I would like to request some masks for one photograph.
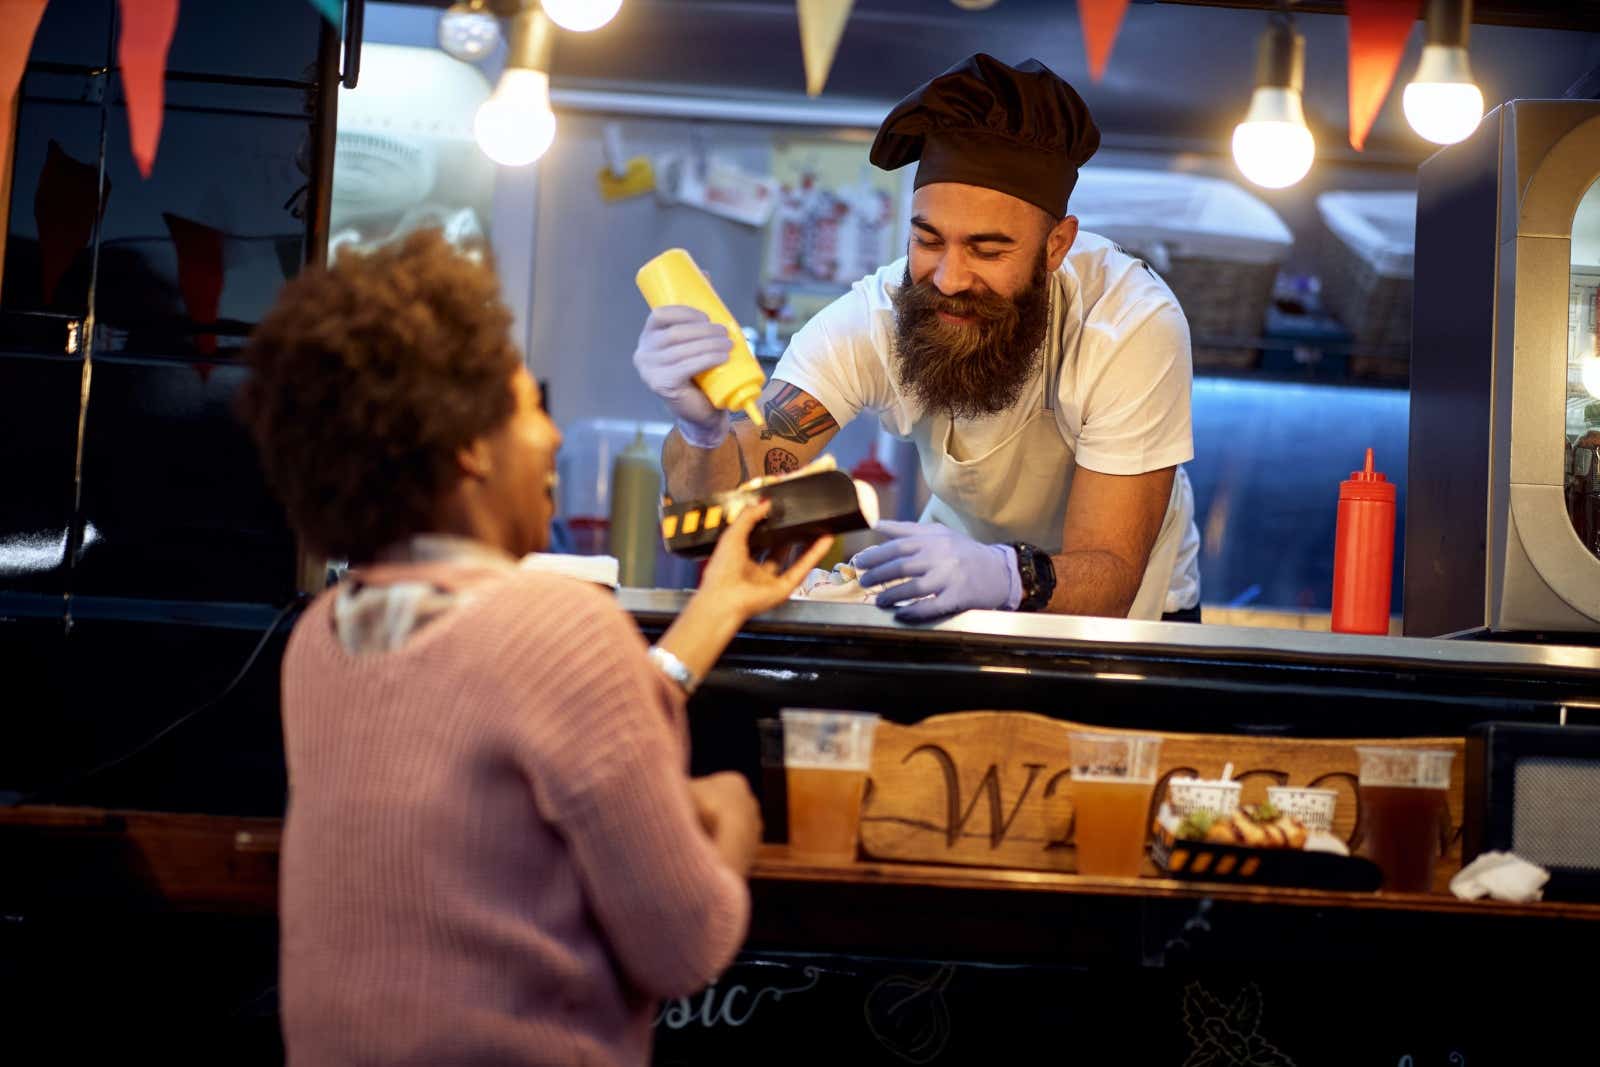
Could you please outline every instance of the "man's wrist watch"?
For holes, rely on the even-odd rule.
[[[1025,542],[1014,542],[1011,547],[1015,550],[1023,597],[1015,610],[1033,612],[1044,610],[1052,599],[1056,583],[1053,560],[1046,551]]]

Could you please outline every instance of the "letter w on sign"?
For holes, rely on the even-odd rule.
[[[1003,817],[998,764],[990,764],[966,805],[962,806],[959,772],[949,753],[937,744],[922,744],[904,756],[903,763],[918,755],[925,754],[937,760],[944,777],[946,796],[945,834],[947,846],[955,846],[964,834],[964,830],[980,799],[987,799],[989,810],[988,842],[991,850],[999,846],[1014,822],[1017,814],[1044,765],[1039,763],[1025,763],[1027,778],[1015,802]]]
[[[941,862],[983,866],[1073,869],[1072,851],[1048,848],[1065,834],[1071,806],[1063,772],[1067,769],[1066,728],[1058,721],[1028,713],[970,712],[933,717],[911,728],[882,721],[875,734],[871,787],[864,802],[861,832],[864,851],[874,858]],[[1047,787],[1058,774],[1063,781],[1052,789]]]

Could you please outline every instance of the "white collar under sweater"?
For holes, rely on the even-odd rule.
[[[390,651],[400,647],[414,632],[471,597],[470,593],[446,589],[427,582],[397,582],[369,586],[354,576],[347,578],[335,598],[333,609],[336,633],[342,646],[350,653]],[[459,562],[488,567],[515,569],[516,559],[497,548],[472,539],[442,534],[421,534],[383,550],[378,556],[381,563]]]

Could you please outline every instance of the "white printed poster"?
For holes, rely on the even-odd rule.
[[[769,222],[763,281],[768,284],[837,293],[902,254],[910,168],[891,173],[874,168],[868,160],[869,143],[798,139],[778,141],[773,152],[773,175],[779,183],[778,203]]]

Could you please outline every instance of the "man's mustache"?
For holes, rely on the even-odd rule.
[[[916,308],[928,312],[941,312],[958,317],[978,319],[987,323],[1002,322],[1014,314],[1015,306],[1011,301],[992,293],[979,293],[969,290],[954,294],[945,294],[930,282],[915,282],[909,287],[911,300]]]

